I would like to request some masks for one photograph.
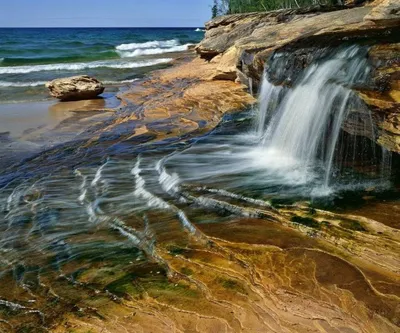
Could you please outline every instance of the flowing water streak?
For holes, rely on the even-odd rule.
[[[180,179],[178,174],[177,173],[169,174],[166,170],[164,165],[167,159],[175,154],[174,152],[173,154],[169,155],[158,161],[156,165],[156,169],[159,175],[158,181],[165,192],[173,196],[174,196],[178,193],[179,189]]]
[[[322,148],[325,168],[324,187],[328,187],[335,150],[342,124],[347,116],[349,101],[353,94],[350,87],[357,83],[365,81],[370,70],[362,48],[354,46],[334,54],[330,59],[314,64],[307,69],[299,81],[293,88],[289,89],[277,106],[265,131],[262,143],[266,155],[274,156],[278,155],[285,157],[286,167],[304,171],[305,182],[310,176],[308,168],[315,167]],[[271,109],[271,103],[275,104],[277,100],[277,91],[265,76],[260,95],[260,109],[258,121],[258,132],[262,131],[267,113],[265,110]],[[323,147],[324,136],[327,137],[327,146]]]
[[[139,157],[135,166],[131,171],[132,175],[134,175],[136,183],[136,187],[134,193],[135,196],[142,199],[147,201],[147,206],[155,208],[165,209],[167,210],[171,208],[170,205],[160,198],[154,195],[145,189],[145,182],[144,178],[140,175],[142,171],[140,167],[141,159]]]
[[[257,134],[260,139],[264,136],[266,123],[269,121],[268,117],[276,106],[280,92],[282,91],[282,87],[273,85],[274,84],[270,83],[266,77],[266,75],[264,72],[264,78],[262,82],[258,99],[259,99],[259,108],[256,119],[256,126]]]

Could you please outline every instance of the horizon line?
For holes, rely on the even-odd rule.
[[[43,26],[39,27],[31,26],[32,27],[24,26],[15,26],[4,27],[0,26],[0,29],[39,29],[56,28],[56,29],[67,28],[116,28],[145,29],[143,28],[158,29],[164,29],[169,28],[173,29],[184,28],[197,28],[204,27],[204,25],[202,26],[174,26],[176,27],[170,26],[160,26],[156,27],[155,25],[154,27],[148,26],[135,26],[137,27],[131,26],[85,26]]]

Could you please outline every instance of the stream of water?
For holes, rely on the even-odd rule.
[[[149,226],[149,218],[156,213],[167,224],[172,220],[192,235],[197,235],[196,223],[212,220],[218,222],[215,211],[223,210],[225,215],[249,215],[249,211],[241,210],[223,200],[261,207],[270,207],[271,200],[278,198],[309,200],[314,197],[335,196],[339,191],[371,188],[386,188],[390,185],[389,178],[383,178],[382,173],[360,179],[353,173],[331,177],[337,168],[335,154],[339,151],[341,126],[351,110],[353,94],[349,87],[365,80],[370,71],[362,49],[353,47],[335,53],[331,58],[311,65],[291,87],[278,87],[269,82],[266,73],[260,92],[260,106],[256,113],[250,110],[234,115],[227,115],[221,125],[210,134],[182,144],[166,146],[162,149],[152,149],[133,155],[130,159],[108,158],[99,165],[67,169],[43,177],[14,181],[0,190],[1,219],[0,230],[0,279],[10,274],[22,285],[29,285],[30,272],[36,272],[37,276],[50,268],[61,271],[64,264],[87,257],[114,258],[127,249],[135,250],[136,257],[129,260],[150,260],[154,255],[153,249],[157,236]],[[219,200],[207,197],[206,193],[218,195]]]
[[[184,149],[166,149],[171,153],[146,152],[129,161],[112,158],[106,161],[98,168],[90,167],[47,176],[35,181],[26,180],[14,188],[11,184],[1,190],[1,205],[3,209],[2,237],[0,248],[3,254],[3,269],[37,256],[39,252],[46,251],[63,244],[62,248],[71,246],[68,239],[97,227],[118,230],[122,236],[127,236],[123,224],[124,216],[135,214],[140,216],[150,209],[160,209],[176,214],[185,228],[193,229],[184,212],[178,206],[186,201],[182,186],[192,188],[206,188],[221,195],[265,202],[274,198],[302,198],[321,197],[345,190],[357,190],[370,187],[383,188],[389,186],[389,179],[382,179],[381,173],[369,178],[364,176],[362,181],[352,173],[338,181],[330,183],[335,166],[334,159],[342,123],[349,111],[351,92],[348,86],[365,79],[369,69],[360,49],[353,47],[337,53],[330,60],[315,64],[306,70],[293,88],[275,87],[265,76],[260,93],[260,107],[255,118],[250,110],[229,119],[225,118],[225,122],[211,134],[197,140]],[[133,233],[136,241],[140,242],[146,233],[142,231]],[[211,203],[205,201],[199,203],[206,206]]]

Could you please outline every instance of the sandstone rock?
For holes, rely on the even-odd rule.
[[[212,73],[211,79],[216,80],[226,80],[235,81],[237,77],[237,63],[239,58],[238,49],[232,47],[218,58],[216,70]]]
[[[361,43],[372,45],[368,56],[374,69],[371,82],[365,87],[357,87],[357,92],[367,109],[372,110],[374,123],[379,130],[378,136],[371,135],[379,144],[392,151],[400,152],[400,134],[399,130],[400,100],[400,51],[399,47],[400,25],[400,2],[396,0],[376,0],[364,6],[354,7],[328,7],[318,6],[310,8],[281,10],[270,12],[238,14],[219,17],[207,23],[205,38],[196,48],[197,53],[202,57],[217,65],[210,79],[215,80],[232,80],[248,86],[252,85],[256,91],[265,68],[276,52],[291,53],[291,60],[283,66],[279,73],[269,73],[270,80],[277,85],[289,85],[313,62],[324,57],[324,52],[330,48],[350,43]],[[355,114],[348,128],[361,128],[364,117],[362,113]],[[360,3],[356,0],[354,4]]]
[[[382,24],[386,25],[390,21],[394,25],[400,25],[400,2],[397,0],[377,0],[372,4],[376,5],[370,13],[370,14],[365,17],[365,21],[373,21],[376,25]]]
[[[379,135],[377,140],[380,145],[391,151],[400,153],[400,43],[389,43],[391,44],[374,45],[369,51],[369,57],[375,69],[373,74],[374,90],[370,91],[358,91],[359,95],[368,107],[376,114],[381,115],[381,121],[377,124],[380,129]]]
[[[399,22],[397,18],[398,0],[381,0],[378,6],[370,6],[350,8],[337,7],[333,8],[317,6],[312,8],[283,10],[268,12],[230,15],[217,18],[207,23],[205,38],[195,49],[202,58],[211,59],[217,55],[226,53],[230,48],[235,47],[240,58],[236,60],[240,71],[257,82],[270,55],[277,50],[284,48],[297,48],[314,45],[321,47],[333,45],[338,45],[351,41],[356,41],[377,38],[382,42],[394,37],[400,33]]]
[[[50,94],[54,97],[64,101],[71,100],[78,100],[91,99],[95,98],[99,95],[104,92],[104,87],[102,83],[96,79],[83,74],[82,76],[78,76],[56,79],[50,82],[46,83],[46,87],[50,90]]]
[[[326,12],[337,11],[344,7],[313,6],[308,8],[290,9],[286,9],[267,12],[238,14],[229,15],[218,17],[206,23],[206,30],[205,37],[201,43],[196,47],[196,51],[204,58],[209,59],[219,54],[224,52],[234,45],[239,46],[243,44],[241,41],[253,35],[257,31],[271,27],[274,32],[272,37],[277,40],[279,39],[279,29],[286,26],[292,22],[296,22],[300,19],[308,17],[314,17],[319,14]],[[267,40],[272,36],[266,35],[257,39],[261,46],[264,36]]]

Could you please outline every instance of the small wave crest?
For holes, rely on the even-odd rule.
[[[203,29],[198,28],[194,31],[197,32],[205,32],[205,30]]]
[[[144,61],[132,62],[108,61],[101,61],[85,63],[70,63],[42,65],[24,66],[20,66],[0,67],[0,74],[23,74],[35,72],[48,71],[78,71],[86,69],[99,68],[129,69],[132,68],[148,67],[170,62],[173,59],[167,58],[157,59]]]
[[[119,55],[114,49],[110,50],[98,50],[88,49],[84,51],[86,52],[78,55],[74,54],[54,55],[42,56],[44,55],[34,56],[13,56],[2,58],[0,60],[1,65],[9,67],[14,66],[30,66],[43,64],[44,65],[48,64],[63,63],[91,62],[96,61],[104,61],[114,59],[118,59]]]
[[[187,44],[185,45],[181,45],[168,48],[159,48],[141,49],[137,49],[133,51],[117,51],[122,58],[135,57],[145,55],[154,55],[168,53],[176,52],[180,52],[188,50],[188,49],[191,44]]]
[[[0,81],[0,88],[5,88],[10,87],[14,88],[33,87],[43,86],[45,85],[47,81],[26,82],[18,82]],[[129,84],[134,82],[138,80],[137,78],[135,79],[124,80],[118,81],[103,81],[104,84],[110,85],[114,85]]]
[[[29,82],[16,82],[0,81],[0,87],[32,87],[41,86],[45,84],[46,83],[45,81]]]
[[[116,49],[120,51],[130,51],[138,49],[160,48],[168,48],[176,46],[179,46],[180,44],[179,40],[173,39],[172,40],[162,41],[153,41],[142,43],[135,43],[123,44],[116,46]]]
[[[160,41],[153,41],[142,43],[138,43],[122,44],[117,46],[116,49],[117,53],[123,58],[134,57],[145,55],[154,55],[166,53],[177,52],[181,52],[187,50],[190,44],[181,45],[178,39],[172,39],[174,40]]]

